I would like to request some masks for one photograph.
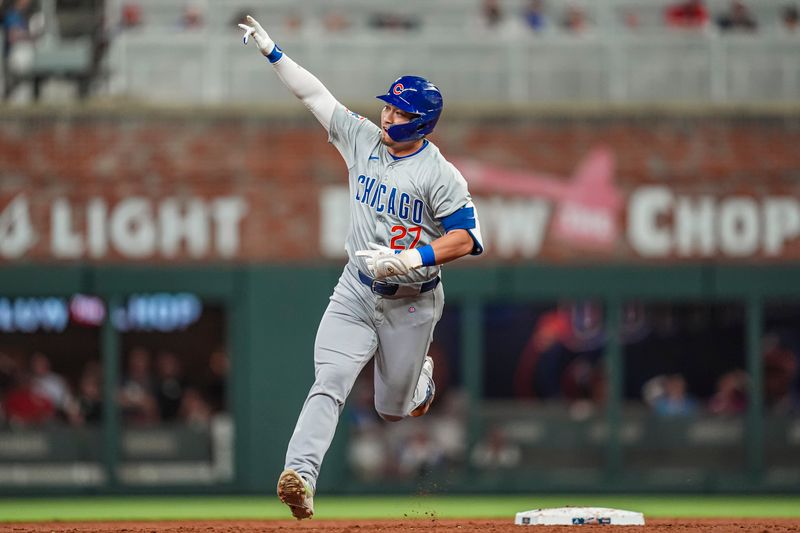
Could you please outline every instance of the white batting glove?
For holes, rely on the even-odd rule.
[[[237,24],[245,32],[243,36],[243,42],[246,46],[251,36],[252,36],[262,54],[265,56],[269,55],[275,47],[275,43],[259,23],[252,16],[248,15],[246,17],[248,24]]]
[[[422,258],[419,252],[415,249],[404,250],[397,253],[392,249],[369,241],[370,250],[360,250],[356,252],[356,256],[364,257],[371,274],[374,278],[379,280],[389,277],[402,275],[406,274],[412,270],[422,266]]]

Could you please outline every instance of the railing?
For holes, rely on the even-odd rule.
[[[800,101],[800,38],[773,33],[760,35],[725,35],[661,32],[651,34],[525,35],[491,39],[476,39],[466,30],[414,37],[404,34],[365,32],[348,35],[330,35],[318,40],[298,36],[276,39],[290,56],[322,80],[340,101],[359,101],[384,91],[389,82],[403,73],[416,73],[433,79],[441,88],[448,102],[473,103],[597,102],[602,103],[642,102],[753,103]],[[224,32],[132,32],[119,34],[112,44],[108,60],[111,76],[108,91],[111,95],[167,103],[217,104],[242,102],[283,103],[294,100],[253,47],[244,48],[236,31]]]

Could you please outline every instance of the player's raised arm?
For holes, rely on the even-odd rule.
[[[252,36],[262,54],[269,60],[278,76],[287,88],[305,104],[327,131],[329,131],[332,116],[338,102],[326,87],[313,75],[284,54],[259,23],[252,17],[248,15],[246,19],[248,24],[238,24],[245,31],[242,42],[246,45]]]

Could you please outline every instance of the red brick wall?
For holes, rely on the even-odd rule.
[[[0,116],[0,212],[13,199],[24,193],[38,239],[19,259],[52,260],[50,208],[56,198],[67,198],[74,209],[74,232],[84,229],[80,211],[89,198],[104,197],[110,206],[126,197],[141,196],[157,202],[165,197],[243,197],[249,209],[239,228],[241,243],[234,257],[222,257],[212,249],[198,258],[182,253],[171,259],[269,261],[318,258],[319,204],[317,193],[322,185],[345,184],[346,170],[336,150],[326,142],[326,134],[316,122],[306,119],[221,115],[161,114],[154,111],[121,114],[94,111],[61,116],[44,112]],[[626,116],[566,118],[464,119],[446,116],[432,139],[449,158],[471,158],[496,167],[551,174],[565,183],[593,147],[608,146],[616,157],[615,183],[625,193],[644,183],[665,184],[677,190],[721,194],[740,192],[790,194],[800,198],[800,116]],[[156,262],[166,259],[155,252],[139,259]],[[124,259],[112,248],[101,260]]]
[[[699,117],[665,117],[651,116],[638,118],[557,119],[521,122],[514,125],[492,125],[470,128],[462,140],[469,151],[496,163],[568,175],[591,148],[599,144],[608,145],[617,156],[617,182],[628,187],[645,182],[673,183],[712,190],[729,188],[739,184],[749,187],[756,182],[779,186],[800,178],[800,117],[747,118]],[[449,151],[458,151],[461,143],[445,137],[443,144]]]

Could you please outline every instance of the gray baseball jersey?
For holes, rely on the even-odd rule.
[[[403,417],[414,407],[414,391],[426,391],[428,381],[420,372],[444,304],[442,284],[428,283],[425,290],[420,282],[436,278],[439,267],[424,267],[402,277],[388,278],[389,282],[408,284],[419,289],[410,296],[394,298],[377,295],[358,273],[369,274],[366,265],[354,252],[368,249],[368,243],[373,242],[399,250],[428,244],[448,231],[456,228],[468,230],[473,239],[473,254],[482,253],[480,229],[465,180],[431,142],[425,141],[417,153],[401,158],[394,158],[380,140],[381,131],[376,125],[338,105],[331,120],[330,139],[343,156],[348,167],[351,198],[351,226],[345,242],[349,260],[334,290],[317,332],[314,347],[315,377],[287,449],[285,467],[297,471],[315,488],[323,458],[332,440],[344,403],[363,367],[375,357],[374,385],[376,410],[383,415]]]
[[[381,142],[381,130],[376,124],[338,105],[331,120],[329,141],[339,150],[346,163],[349,173],[351,220],[345,246],[350,261],[365,274],[369,272],[363,259],[355,256],[355,251],[368,249],[368,243],[373,242],[398,250],[423,246],[442,236],[446,231],[457,228],[466,229],[473,238],[473,255],[482,253],[482,240],[479,222],[465,180],[459,171],[443,157],[435,145],[426,140],[417,153],[400,158],[393,157]],[[418,268],[406,275],[389,278],[390,282],[413,283],[433,279],[439,272],[439,266]]]

